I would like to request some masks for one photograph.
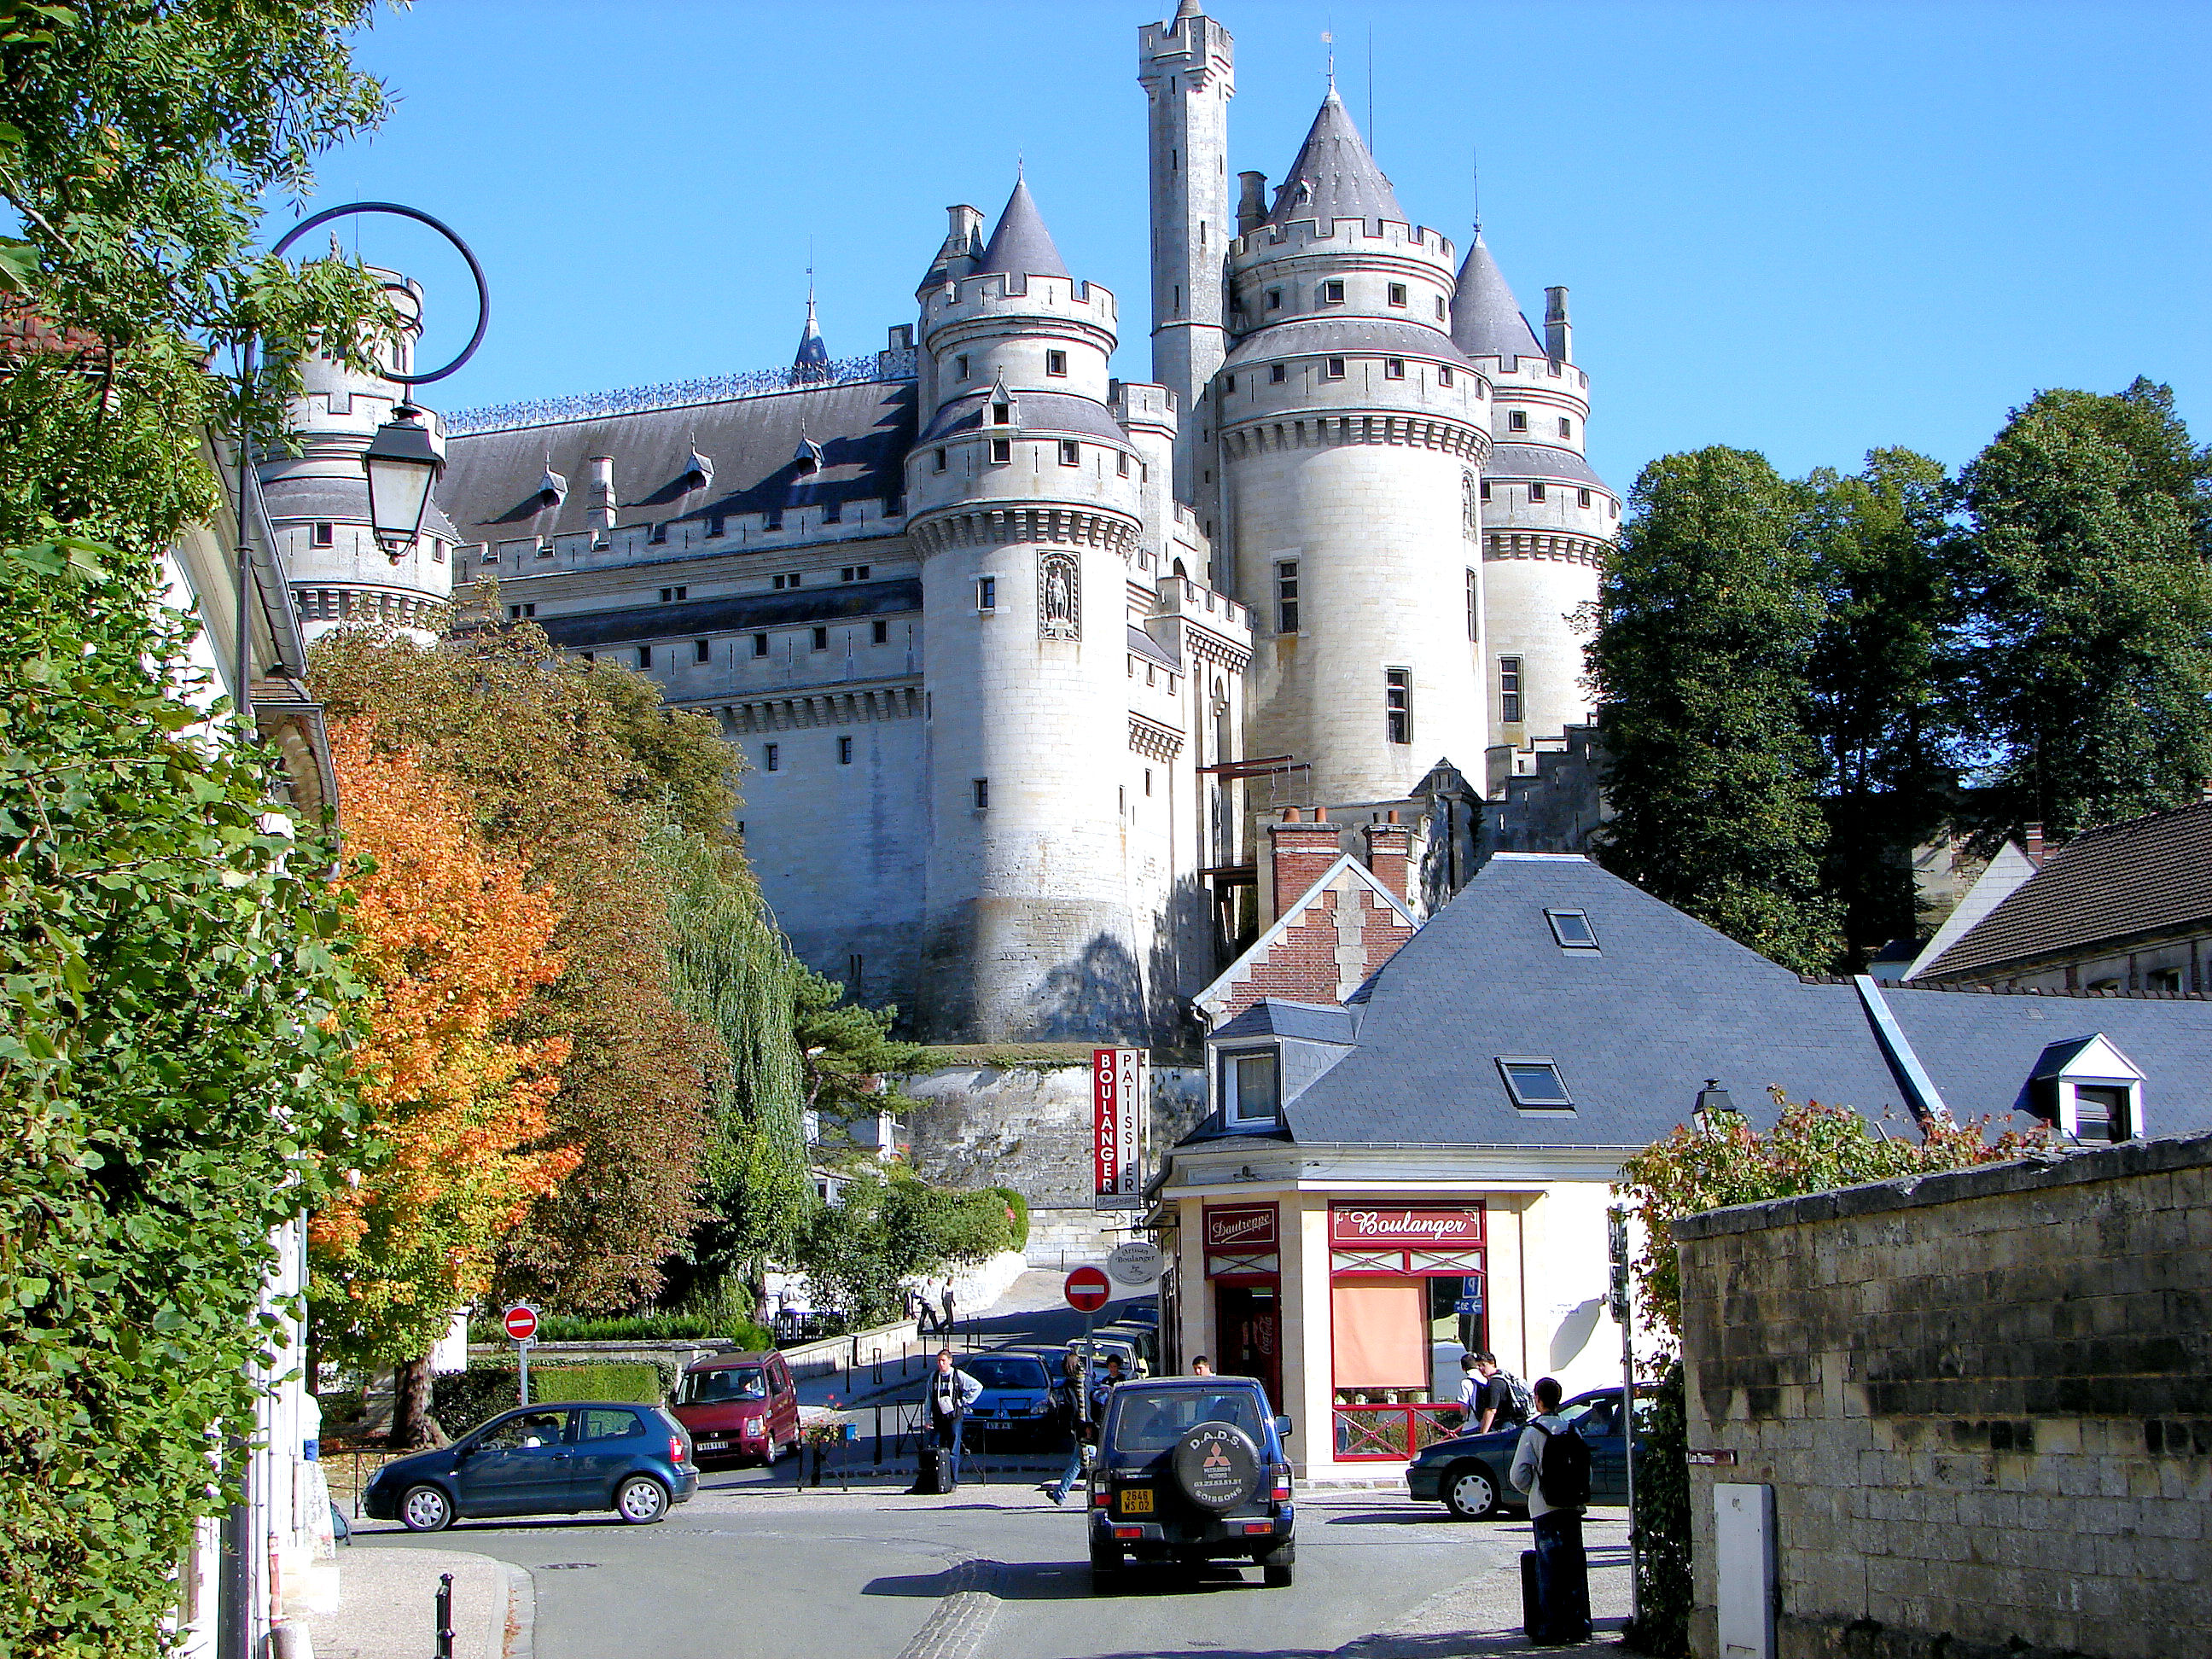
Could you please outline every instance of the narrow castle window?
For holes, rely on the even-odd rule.
[[[1559,436],[1563,439],[1572,439],[1572,427],[1571,418],[1560,417],[1558,422]]]
[[[963,381],[969,377],[969,357],[965,355],[957,355],[954,361],[956,380]]]
[[[1407,284],[1395,283],[1389,284],[1388,297],[1389,305],[1397,307],[1406,307],[1408,304],[1408,289]]]
[[[1059,445],[1059,459],[1060,465],[1072,467],[1080,465],[1080,446],[1077,440],[1061,440]]]
[[[774,743],[764,744],[763,770],[775,771],[780,769],[780,744]]]
[[[989,781],[988,778],[980,777],[971,780],[973,809],[979,811],[988,810],[989,803]]]
[[[1271,312],[1281,309],[1283,295],[1281,289],[1271,289],[1266,291],[1265,308]]]
[[[694,641],[694,661],[698,664],[706,664],[711,661],[711,648],[709,641],[702,639]]]
[[[1117,456],[1117,471],[1120,476],[1127,477],[1130,471],[1130,457],[1124,452]]]
[[[1522,410],[1516,409],[1509,411],[1508,417],[1509,429],[1514,431],[1526,431],[1528,428],[1528,420],[1527,412]]]
[[[1547,499],[1547,486],[1541,483],[1531,483],[1528,487],[1528,498],[1531,503],[1543,503]]]
[[[641,670],[648,670],[652,667],[653,655],[651,645],[638,647],[638,665]]]
[[[1153,775],[1152,769],[1148,768],[1144,770],[1144,793],[1146,797],[1151,797],[1153,793]]]
[[[1499,718],[1503,724],[1519,724],[1523,720],[1522,659],[1516,655],[1498,658]]]
[[[948,459],[946,448],[939,447],[933,451],[933,471],[938,473],[942,473],[947,471]]]
[[[1233,374],[1224,377],[1224,396],[1233,395],[1236,391],[1236,378]]]
[[[877,620],[872,623],[872,642],[878,645],[888,644],[889,641],[889,623],[883,620]]]
[[[1447,302],[1441,295],[1435,298],[1435,313],[1437,319],[1442,320],[1447,317]]]
[[[1577,507],[1588,509],[1592,504],[1592,495],[1589,489],[1584,488],[1577,490]]]
[[[783,512],[781,507],[767,510],[763,514],[763,531],[780,531],[783,526]]]
[[[1327,360],[1324,371],[1324,379],[1343,379],[1345,374],[1345,359],[1341,357],[1332,357]]]
[[[852,763],[854,756],[854,739],[849,736],[841,735],[837,740],[837,757],[839,764],[848,765]]]
[[[1489,480],[1485,479],[1480,482],[1479,490],[1479,499],[1486,503],[1491,500],[1491,484]]]
[[[1393,358],[1385,360],[1384,368],[1385,378],[1390,380],[1404,380],[1406,372],[1404,360]]]
[[[769,654],[769,635],[763,632],[752,635],[752,655],[757,658],[764,658]]]
[[[1448,365],[1442,365],[1437,369],[1439,386],[1450,387],[1454,383],[1454,370]]]
[[[1322,289],[1322,302],[1325,304],[1341,304],[1345,298],[1345,288],[1342,280],[1329,280],[1323,283]]]
[[[1468,638],[1472,641],[1479,640],[1480,615],[1480,580],[1477,570],[1470,568],[1466,571],[1466,602]]]
[[[995,576],[981,576],[977,579],[977,608],[979,611],[988,613],[995,611]]]
[[[1409,745],[1412,740],[1412,723],[1410,670],[1394,668],[1385,670],[1386,732],[1389,743]]]
[[[311,534],[311,545],[319,548],[326,548],[334,545],[334,524],[331,521],[317,521],[313,524]]]
[[[1273,363],[1269,366],[1269,375],[1271,383],[1279,384],[1285,382],[1286,376],[1286,365],[1280,363]]]
[[[992,439],[990,448],[990,460],[994,464],[1008,464],[1011,459],[1011,441],[1008,438]]]
[[[1276,563],[1277,630],[1278,635],[1294,635],[1299,633],[1298,563],[1293,560],[1285,560]]]
[[[811,648],[815,651],[826,651],[829,644],[827,627],[817,626],[811,629]]]
[[[1048,376],[1065,378],[1068,374],[1067,355],[1064,349],[1048,349],[1046,356],[1046,370]]]

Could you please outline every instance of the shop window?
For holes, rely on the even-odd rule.
[[[1277,1054],[1272,1050],[1225,1054],[1222,1058],[1221,1080],[1224,1123],[1231,1126],[1276,1122],[1279,1116],[1279,1086]]]
[[[1572,1109],[1574,1103],[1554,1062],[1548,1058],[1501,1056],[1495,1061],[1516,1105],[1523,1109],[1549,1110]]]
[[[1579,909],[1547,909],[1545,913],[1558,943],[1563,950],[1597,952],[1599,945],[1587,913]]]

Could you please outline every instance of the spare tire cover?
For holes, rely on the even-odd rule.
[[[1194,1504],[1215,1512],[1226,1511],[1249,1501],[1258,1485],[1261,1459],[1255,1442],[1242,1430],[1224,1421],[1198,1424],[1176,1442],[1170,1456],[1176,1485]]]

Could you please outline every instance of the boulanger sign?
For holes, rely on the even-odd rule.
[[[1094,1208],[1139,1208],[1142,1202],[1142,1138],[1145,1113],[1142,1052],[1134,1048],[1097,1048],[1092,1056],[1094,1121]]]
[[[1481,1244],[1483,1236],[1483,1211],[1480,1206],[1447,1207],[1403,1206],[1367,1204],[1344,1204],[1331,1206],[1331,1243],[1340,1247],[1423,1248],[1458,1248]]]

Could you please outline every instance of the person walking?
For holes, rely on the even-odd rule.
[[[950,1337],[955,1334],[955,1296],[951,1281],[948,1279],[942,1297],[942,1319],[939,1328],[941,1334]]]
[[[937,1352],[934,1369],[927,1382],[925,1395],[933,1441],[945,1463],[942,1491],[949,1492],[957,1487],[965,1417],[983,1388],[973,1376],[955,1367],[951,1347],[943,1347]]]
[[[1463,1355],[1461,1361],[1463,1375],[1459,1397],[1468,1432],[1484,1433],[1524,1425],[1529,1414],[1513,1385],[1515,1379],[1499,1368],[1494,1352],[1476,1351]]]
[[[1587,1444],[1557,1413],[1563,1392],[1556,1378],[1542,1377],[1533,1387],[1538,1413],[1522,1431],[1509,1475],[1511,1484],[1528,1497],[1536,1560],[1538,1618],[1528,1634],[1537,1644],[1565,1644],[1587,1641],[1591,1632],[1586,1562],[1582,1537],[1583,1510],[1589,1501],[1590,1461]]]
[[[1071,1439],[1067,1465],[1056,1482],[1046,1482],[1041,1490],[1058,1506],[1083,1474],[1086,1445],[1095,1440],[1095,1430],[1088,1408],[1082,1355],[1072,1348],[1064,1355],[1062,1373],[1055,1389],[1055,1402],[1063,1425]]]

